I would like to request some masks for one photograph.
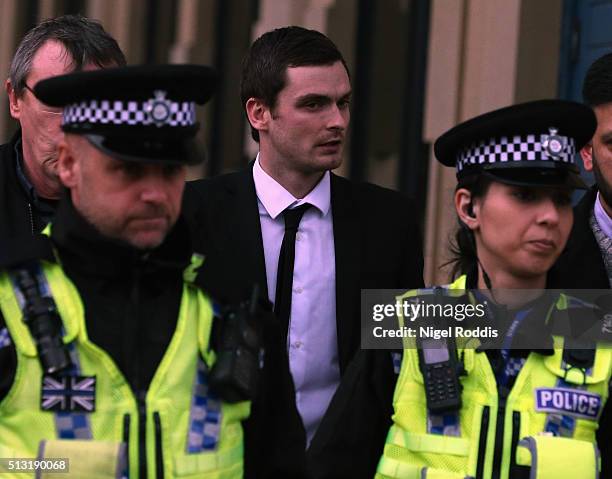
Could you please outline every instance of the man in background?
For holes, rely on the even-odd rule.
[[[580,152],[586,171],[593,171],[596,182],[586,193],[574,210],[574,225],[564,252],[550,273],[547,286],[553,288],[608,289],[612,284],[612,53],[601,57],[592,64],[587,72],[583,85],[583,98],[585,103],[593,108],[598,124],[593,138]]]
[[[395,192],[369,184],[355,184],[330,172],[341,165],[350,117],[351,85],[346,62],[334,43],[322,33],[295,26],[269,31],[254,42],[242,63],[241,100],[255,140],[260,144],[257,159],[242,171],[188,184],[185,201],[195,227],[197,247],[207,255],[198,281],[215,296],[234,302],[246,298],[253,284],[257,284],[274,305],[277,321],[265,336],[266,358],[262,383],[245,430],[245,468],[246,478],[306,477],[305,450],[317,433],[318,426],[345,371],[360,343],[360,292],[362,288],[416,288],[422,286],[422,255],[418,229],[413,217],[411,202]]]
[[[61,186],[57,173],[57,147],[62,134],[60,129],[61,109],[45,105],[34,96],[33,89],[38,82],[46,78],[80,70],[86,70],[125,65],[126,60],[116,41],[107,33],[99,23],[80,16],[68,15],[43,21],[27,33],[19,45],[13,58],[5,88],[8,95],[11,116],[19,122],[20,127],[9,143],[0,146],[0,240],[39,233],[53,216],[60,194]]]

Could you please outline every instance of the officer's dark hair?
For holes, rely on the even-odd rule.
[[[589,68],[584,79],[582,93],[584,102],[588,105],[592,107],[607,103],[612,102],[612,53],[608,53],[595,61]]]
[[[458,226],[454,235],[454,239],[450,239],[450,245],[451,259],[443,266],[452,265],[451,274],[452,279],[476,270],[478,263],[475,238],[474,233],[470,228],[457,217]],[[464,188],[470,192],[472,202],[478,198],[482,198],[486,195],[493,180],[488,176],[480,174],[474,174],[463,178],[458,181],[455,191]]]
[[[331,65],[338,61],[342,62],[348,74],[348,68],[341,53],[333,42],[325,35],[317,31],[295,26],[290,26],[273,30],[263,34],[250,47],[242,63],[241,90],[241,99],[243,107],[250,98],[256,98],[264,102],[267,107],[274,108],[278,93],[286,86],[286,71],[288,67],[313,66],[324,66]],[[254,140],[259,142],[259,132],[251,126],[251,133]]]
[[[65,15],[59,17],[45,20],[30,30],[21,41],[12,60],[9,73],[10,82],[17,96],[21,95],[25,88],[27,75],[30,73],[34,56],[44,43],[50,40],[55,40],[62,44],[70,56],[75,71],[81,70],[85,65],[94,64],[100,67],[111,66],[126,66],[126,59],[117,42],[107,33],[99,22],[87,18],[80,15]]]

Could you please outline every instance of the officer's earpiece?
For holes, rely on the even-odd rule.
[[[467,206],[467,215],[472,218],[476,218],[476,215],[473,209],[473,204],[471,201]]]

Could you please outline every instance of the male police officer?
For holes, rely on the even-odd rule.
[[[50,227],[50,241],[41,235],[33,245],[15,247],[3,263],[8,272],[0,278],[0,307],[4,319],[0,321],[0,347],[13,349],[12,360],[0,363],[0,377],[11,379],[0,392],[0,457],[68,457],[70,472],[76,477],[140,477],[242,477],[242,433],[240,420],[248,414],[248,403],[231,398],[234,404],[225,403],[209,390],[211,306],[207,298],[191,284],[197,262],[190,261],[190,242],[186,227],[180,215],[186,163],[196,159],[189,151],[189,143],[197,130],[195,103],[203,104],[212,96],[215,80],[211,69],[201,66],[130,67],[69,74],[40,82],[35,89],[37,97],[47,105],[63,108],[63,129],[66,134],[59,147],[58,172],[67,192]]]

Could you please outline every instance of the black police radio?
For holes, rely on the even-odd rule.
[[[55,374],[60,373],[70,368],[72,364],[68,348],[63,342],[60,318],[53,298],[41,295],[40,286],[36,278],[36,274],[27,267],[12,269],[12,276],[24,299],[23,314],[25,322],[35,343],[41,367],[46,374]]]
[[[256,395],[259,372],[262,366],[263,350],[260,331],[262,317],[266,313],[260,308],[258,286],[254,286],[250,301],[239,305],[222,308],[221,313],[215,320],[212,343],[217,356],[216,361],[211,370],[209,377],[211,389],[224,400],[231,403],[253,399]]]
[[[461,386],[459,378],[462,367],[458,360],[454,339],[431,339],[417,340],[420,368],[424,381],[427,405],[428,410],[432,413],[441,413],[459,410],[461,406]]]

